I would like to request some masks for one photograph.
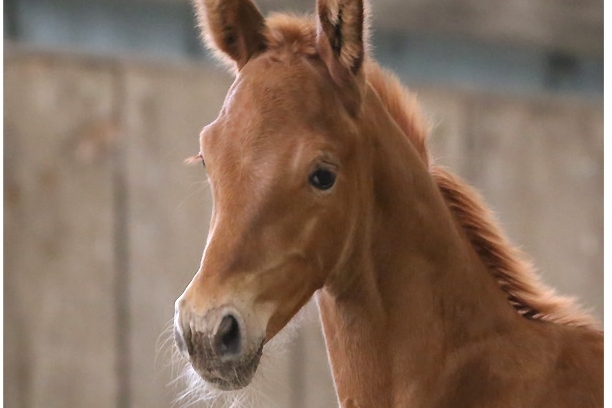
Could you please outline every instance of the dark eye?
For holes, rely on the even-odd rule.
[[[325,169],[316,169],[309,177],[309,183],[316,188],[320,190],[327,190],[331,188],[334,184],[336,176],[332,171]]]

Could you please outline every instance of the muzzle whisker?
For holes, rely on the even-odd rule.
[[[155,351],[154,367],[158,368],[157,367],[158,360],[161,354],[164,360],[169,362],[164,364],[164,368],[173,365],[176,349],[174,345],[174,338],[173,327],[174,329],[173,318],[165,326],[165,328],[158,337],[156,342]]]

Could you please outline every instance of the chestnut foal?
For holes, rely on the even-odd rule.
[[[210,231],[199,270],[176,304],[175,333],[177,346],[201,378],[221,390],[239,389],[251,383],[264,347],[315,293],[339,403],[343,407],[454,407],[601,407],[603,403],[603,334],[594,320],[540,283],[531,267],[507,241],[477,195],[465,184],[430,161],[425,141],[428,129],[412,96],[368,57],[366,21],[363,0],[318,0],[316,16],[304,18],[278,14],[265,19],[250,0],[195,0],[199,21],[206,44],[234,69],[236,77],[217,119],[201,131],[199,159],[204,160],[214,200]]]

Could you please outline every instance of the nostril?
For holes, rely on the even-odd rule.
[[[240,327],[236,318],[231,315],[225,315],[221,321],[217,329],[215,336],[215,346],[219,354],[223,356],[230,356],[239,354],[241,345],[240,334]]]

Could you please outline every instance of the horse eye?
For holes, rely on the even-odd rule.
[[[327,190],[331,188],[335,183],[336,175],[332,172],[326,169],[318,169],[312,173],[309,177],[309,183],[316,188],[320,190]]]

